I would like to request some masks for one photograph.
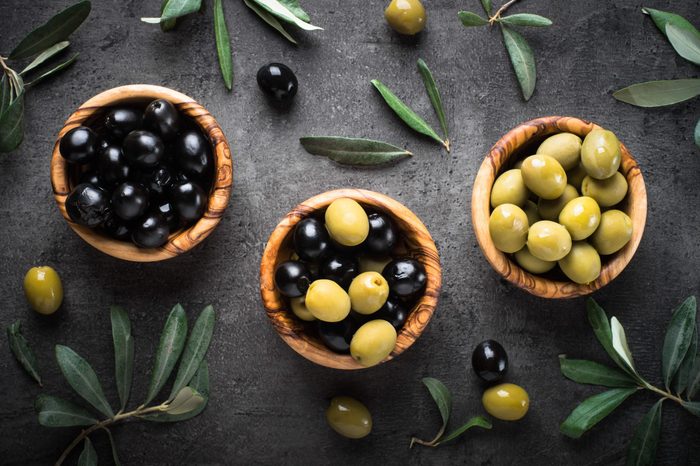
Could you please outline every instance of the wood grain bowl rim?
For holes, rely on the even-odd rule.
[[[205,108],[190,97],[174,90],[160,86],[141,84],[134,84],[113,88],[100,93],[85,102],[69,117],[60,131],[54,145],[51,163],[51,180],[55,199],[63,217],[74,231],[90,245],[111,256],[121,259],[136,262],[153,262],[173,258],[191,249],[208,237],[221,220],[230,198],[233,177],[230,147],[221,127],[216,120]],[[129,242],[121,241],[110,238],[97,231],[77,224],[70,219],[65,208],[65,200],[70,191],[70,166],[59,153],[59,141],[68,131],[80,125],[104,107],[121,103],[160,98],[165,99],[173,103],[180,112],[193,120],[208,137],[212,144],[215,161],[216,174],[204,215],[189,228],[173,233],[165,245],[158,248],[142,249]]]
[[[532,274],[519,267],[508,255],[496,249],[488,230],[488,224],[490,216],[490,193],[495,179],[504,167],[508,165],[510,157],[533,140],[561,132],[571,132],[583,137],[592,130],[602,128],[592,122],[572,117],[549,116],[535,119],[522,123],[501,137],[490,150],[477,173],[472,192],[471,216],[473,226],[479,246],[491,266],[504,278],[518,287],[534,295],[545,298],[564,299],[588,295],[608,284],[619,275],[630,262],[640,244],[646,222],[647,210],[647,197],[645,185],[641,171],[636,161],[625,145],[621,143],[621,171],[627,180],[629,188],[626,200],[627,206],[624,210],[631,218],[633,225],[632,237],[623,249],[603,260],[603,266],[599,278],[590,284],[580,285],[572,282],[556,281]]]
[[[317,364],[331,368],[349,370],[365,369],[349,355],[334,353],[314,338],[310,338],[305,331],[305,325],[290,312],[284,300],[275,288],[274,281],[274,272],[279,259],[280,252],[284,247],[285,241],[299,221],[328,206],[335,199],[345,197],[354,199],[364,206],[381,210],[390,214],[408,244],[408,255],[421,262],[426,270],[427,281],[425,292],[412,309],[406,322],[398,335],[396,346],[385,362],[397,357],[414,343],[428,324],[436,309],[441,287],[441,270],[437,248],[426,227],[418,217],[401,203],[383,194],[361,189],[337,189],[314,196],[299,204],[282,219],[273,231],[267,243],[262,257],[260,269],[260,288],[261,296],[267,315],[276,331],[285,342],[300,355]]]

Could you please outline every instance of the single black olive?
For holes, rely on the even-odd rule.
[[[179,226],[179,219],[177,214],[172,204],[168,201],[161,201],[157,207],[157,211],[163,215],[167,222],[169,226],[171,233],[177,230]]]
[[[131,132],[138,129],[142,123],[142,116],[141,112],[133,108],[125,107],[116,107],[108,111],[104,119],[104,126],[109,136],[116,141],[121,141]]]
[[[84,164],[93,160],[97,154],[99,143],[97,134],[90,128],[83,126],[79,126],[72,129],[63,136],[59,144],[59,149],[60,153],[64,159],[71,163],[80,164]]]
[[[293,236],[294,249],[297,254],[302,260],[311,261],[315,261],[325,256],[331,249],[330,237],[323,223],[315,218],[307,218],[302,220],[296,225]]]
[[[287,261],[278,265],[275,271],[275,284],[280,293],[288,297],[298,297],[304,295],[308,289],[312,279],[311,274],[306,265],[298,261]]]
[[[388,321],[398,331],[402,328],[408,316],[408,310],[405,304],[401,300],[401,299],[391,294],[384,305],[376,313],[371,315],[371,319],[382,319]]]
[[[66,199],[65,205],[67,213],[72,220],[78,224],[93,228],[98,226],[108,219],[111,213],[109,199],[106,192],[94,185],[87,183],[77,185]]]
[[[151,195],[161,198],[167,195],[169,190],[176,181],[172,168],[165,165],[160,165],[152,171],[142,172],[138,178],[141,183],[150,191]]]
[[[505,350],[502,345],[494,340],[485,340],[477,345],[472,354],[472,365],[475,372],[479,377],[486,381],[491,382],[497,381],[503,378],[507,371],[508,365],[508,358]]]
[[[359,262],[357,258],[353,256],[344,254],[335,254],[323,262],[319,270],[320,277],[331,280],[337,283],[343,288],[347,290],[353,280],[359,273]]]
[[[203,136],[201,132],[195,129],[186,132],[179,136],[175,145],[175,162],[182,171],[184,173],[198,179],[202,179],[211,173],[213,165],[211,150],[211,146],[208,140]]]
[[[170,200],[178,215],[181,219],[187,222],[197,220],[202,217],[206,208],[207,201],[207,197],[205,192],[197,183],[189,182],[183,182],[175,183],[170,190]]]
[[[407,259],[396,259],[386,265],[383,270],[382,274],[387,281],[391,291],[402,297],[412,296],[420,291],[425,287],[426,279],[425,269],[417,260],[405,258]]]
[[[124,140],[123,147],[123,151],[129,163],[138,165],[145,168],[153,167],[159,164],[163,159],[165,155],[164,145],[161,139],[151,132],[141,130],[137,130],[129,133]]]
[[[155,248],[163,245],[167,242],[170,233],[167,221],[159,212],[152,212],[141,218],[132,231],[132,240],[137,246],[145,248]]]
[[[104,222],[102,226],[105,232],[110,236],[116,239],[123,240],[129,239],[131,234],[130,229],[128,224],[116,216],[112,215]]]
[[[115,214],[122,219],[127,221],[134,220],[142,216],[148,208],[149,204],[149,195],[148,190],[141,185],[133,182],[124,182],[115,188],[112,194],[112,206]]]
[[[111,145],[100,151],[97,157],[97,165],[100,178],[107,185],[112,185],[125,180],[129,177],[131,171],[126,159],[120,147],[115,145]]]
[[[348,317],[340,322],[331,322],[317,321],[317,328],[320,340],[330,349],[337,353],[345,354],[349,353],[350,347],[350,343],[354,334],[358,327],[356,320],[352,317]]]
[[[396,243],[398,235],[393,222],[388,215],[383,213],[373,212],[368,215],[369,223],[369,233],[363,244],[364,248],[368,253],[380,256],[388,256]]]
[[[167,141],[173,139],[176,135],[179,129],[179,113],[172,103],[164,99],[159,99],[151,102],[147,107],[143,116],[143,127],[155,133],[160,135],[163,140]]]
[[[104,188],[104,184],[102,180],[97,172],[93,170],[89,170],[84,172],[80,173],[78,180],[78,184],[88,183],[100,188]]]
[[[273,99],[281,102],[288,101],[294,97],[297,92],[298,84],[297,78],[291,69],[284,64],[276,63],[271,63],[259,68],[257,75],[257,81],[259,86],[264,93]]]

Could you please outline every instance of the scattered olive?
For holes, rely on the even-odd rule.
[[[306,293],[311,283],[311,275],[306,265],[298,261],[287,261],[278,265],[275,271],[275,284],[280,293],[288,297],[298,297],[302,296]]]
[[[80,164],[84,164],[92,161],[97,154],[98,146],[98,135],[91,129],[84,126],[79,126],[67,132],[61,139],[59,146],[60,153],[65,160],[71,163]]]
[[[520,207],[524,207],[529,197],[529,193],[523,180],[521,169],[511,169],[501,174],[495,181],[492,188],[490,201],[493,208],[503,204],[513,204]]]
[[[345,354],[349,353],[350,349],[350,344],[353,335],[357,328],[357,322],[349,316],[338,322],[327,322],[319,320],[317,324],[317,328],[320,340],[330,349],[336,353]]]
[[[628,243],[631,238],[633,230],[632,221],[628,215],[621,211],[613,209],[602,213],[599,227],[590,238],[590,242],[600,255],[606,255],[612,254],[620,250]]]
[[[175,137],[179,128],[179,114],[173,104],[164,99],[158,99],[151,102],[147,107],[143,115],[143,124],[145,128],[159,135],[165,141],[169,141]]]
[[[342,254],[334,254],[325,260],[321,265],[319,271],[320,277],[331,280],[339,284],[342,288],[347,289],[359,272],[358,260],[350,255]]]
[[[397,239],[397,232],[393,222],[387,214],[383,213],[373,212],[368,215],[369,227],[368,235],[363,244],[364,249],[369,253],[381,256],[389,254],[396,243]]]
[[[385,17],[390,27],[400,34],[409,35],[414,35],[420,32],[424,29],[426,21],[426,11],[420,0],[392,0],[385,10]]]
[[[355,333],[351,341],[350,350],[352,356],[361,366],[368,367],[378,364],[390,355],[396,345],[397,335],[395,328],[390,323],[385,320],[378,319],[372,320],[362,325]]]
[[[408,310],[403,302],[397,297],[393,295],[390,295],[382,307],[375,313],[371,316],[376,319],[382,319],[387,321],[399,332],[408,318]]]
[[[348,291],[350,297],[352,309],[357,313],[366,315],[374,313],[380,309],[385,303],[389,294],[389,286],[386,279],[380,274],[376,272],[364,272],[353,279]]]
[[[172,204],[181,219],[188,221],[193,221],[199,219],[203,215],[206,208],[207,197],[203,189],[197,184],[193,182],[180,182],[173,185],[170,192]]]
[[[489,232],[496,248],[504,252],[513,253],[521,249],[525,244],[527,239],[529,222],[526,213],[519,207],[513,204],[501,204],[492,211],[489,221]]]
[[[327,422],[332,429],[342,436],[353,439],[358,439],[368,436],[372,429],[372,418],[370,413],[364,404],[352,398],[344,396],[337,396],[331,399],[330,404],[325,413]]]
[[[128,221],[134,220],[142,216],[148,208],[149,204],[149,200],[148,191],[142,185],[132,182],[126,182],[119,185],[113,192],[111,201],[112,203],[113,212],[122,219]]]
[[[485,340],[477,345],[472,354],[472,366],[476,374],[482,379],[488,382],[492,382],[500,380],[505,376],[508,368],[508,358],[505,350],[502,345],[494,340]]]
[[[97,167],[99,175],[101,181],[108,185],[114,185],[129,178],[131,170],[123,153],[120,147],[115,145],[110,145],[98,152],[97,159]]]
[[[175,161],[183,173],[197,179],[202,179],[210,175],[213,168],[213,163],[209,141],[197,130],[192,130],[184,133],[178,137],[175,146]]]
[[[606,179],[614,175],[618,170],[621,160],[621,156],[620,143],[615,134],[610,131],[601,129],[593,129],[584,139],[581,150],[581,158],[582,164],[589,176],[598,179]]]
[[[427,280],[425,269],[421,263],[413,259],[406,259],[395,259],[386,265],[382,273],[388,284],[390,290],[397,295],[403,297],[410,297],[423,290]]]
[[[492,416],[500,420],[515,421],[523,418],[526,414],[528,410],[530,401],[527,392],[521,387],[517,385],[509,383],[504,383],[488,388],[484,393],[482,397],[482,403],[486,411]]]
[[[81,225],[93,228],[102,224],[109,216],[111,212],[110,202],[106,192],[92,184],[84,183],[75,187],[66,199],[65,204],[66,210],[70,218],[75,222]]]
[[[116,141],[121,141],[131,132],[138,129],[141,125],[142,121],[142,116],[140,112],[133,108],[127,107],[115,107],[108,111],[104,118],[104,126],[110,138]]]
[[[167,241],[170,233],[167,220],[159,212],[153,212],[141,218],[132,231],[132,240],[137,246],[145,248],[155,248],[164,245]]]
[[[299,296],[301,297],[291,298],[290,301],[290,305],[293,313],[300,319],[304,321],[313,321],[317,319],[310,312],[307,308],[305,304],[305,296]]]
[[[165,152],[164,145],[161,139],[151,132],[142,130],[137,130],[129,133],[124,140],[123,145],[123,151],[129,163],[134,164],[146,168],[153,167],[163,160]]]
[[[319,260],[328,254],[331,250],[331,245],[328,233],[322,222],[314,218],[307,218],[300,221],[295,227],[293,237],[294,249],[301,259],[309,261]]]
[[[325,219],[326,227],[331,237],[338,243],[343,246],[356,246],[364,242],[368,235],[369,231],[369,220],[366,213],[359,203],[349,198],[340,198],[333,201],[328,207],[325,213]]]
[[[263,92],[274,100],[282,102],[289,101],[296,95],[298,87],[298,82],[297,78],[291,69],[285,65],[280,63],[270,63],[261,67],[257,73],[257,81],[259,86]]]
[[[47,315],[53,314],[61,305],[63,298],[63,288],[61,280],[57,272],[52,268],[48,266],[42,266],[38,267],[33,267],[25,274],[23,286],[26,299],[33,310],[40,314]]]

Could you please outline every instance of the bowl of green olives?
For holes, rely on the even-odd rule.
[[[261,297],[268,316],[278,334],[295,351],[309,360],[325,367],[349,370],[367,368],[395,358],[414,343],[428,324],[436,308],[441,284],[441,271],[437,249],[426,227],[416,215],[399,202],[385,195],[361,189],[339,189],[320,194],[301,203],[286,215],[271,234],[261,260],[260,277]]]
[[[154,262],[178,256],[193,248],[207,237],[219,223],[228,204],[232,185],[232,168],[230,148],[220,126],[211,114],[192,98],[171,89],[150,85],[126,85],[102,92],[81,105],[68,119],[61,130],[54,146],[51,164],[51,178],[54,196],[63,217],[78,235],[95,248],[113,257],[136,262]]]
[[[525,122],[505,134],[491,149],[477,173],[472,192],[472,222],[479,246],[490,264],[505,279],[534,295],[546,298],[570,298],[587,295],[609,283],[621,273],[634,256],[643,235],[647,212],[647,196],[642,173],[635,159],[613,132],[587,121],[571,117],[549,116]]]

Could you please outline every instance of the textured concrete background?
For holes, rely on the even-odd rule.
[[[211,4],[167,34],[137,18],[156,14],[160,1],[95,1],[89,21],[70,39],[80,58],[70,70],[29,92],[25,141],[18,151],[0,156],[0,323],[3,328],[19,317],[39,356],[46,387],[42,391],[23,374],[5,346],[0,353],[3,392],[0,401],[0,464],[45,464],[53,462],[79,429],[48,429],[38,425],[31,404],[40,392],[74,397],[53,360],[52,346],[66,343],[88,359],[100,375],[109,398],[116,401],[108,305],[118,303],[130,310],[137,349],[133,403],[143,396],[155,346],[167,312],[177,301],[185,305],[191,321],[208,302],[218,310],[217,328],[209,354],[212,394],[206,413],[186,423],[168,425],[133,423],[113,428],[124,464],[363,464],[374,462],[425,464],[621,464],[634,428],[654,399],[647,393],[636,395],[580,441],[559,434],[558,425],[578,402],[602,389],[570,383],[559,374],[557,354],[608,361],[586,322],[583,299],[561,302],[536,299],[499,280],[480,253],[469,221],[470,187],[484,154],[499,136],[522,121],[550,114],[581,116],[614,130],[641,162],[649,195],[649,220],[639,251],[627,270],[595,298],[624,324],[641,374],[658,383],[663,333],[672,308],[687,296],[699,292],[700,153],[692,141],[692,128],[700,115],[696,101],[665,109],[645,110],[617,103],[610,92],[638,81],[698,76],[698,68],[679,58],[635,1],[522,1],[510,11],[541,13],[553,19],[554,27],[522,31],[536,52],[539,80],[531,102],[523,102],[497,30],[463,28],[455,15],[459,9],[481,10],[477,1],[425,0],[429,15],[427,30],[415,41],[402,40],[388,28],[382,14],[386,1],[305,0],[304,6],[324,31],[298,35],[299,47],[288,44],[237,1],[225,1],[236,75],[233,93],[225,92],[215,57]],[[444,286],[438,311],[422,338],[396,361],[362,372],[345,373],[314,366],[285,346],[268,323],[258,295],[258,266],[265,241],[279,219],[295,204],[317,193],[339,187],[360,187],[381,191],[404,203],[423,219],[438,244],[443,264]],[[66,117],[82,102],[102,90],[129,83],[163,84],[193,96],[217,117],[234,148],[234,192],[223,223],[201,247],[182,257],[161,264],[134,264],[115,260],[87,246],[62,220],[51,197],[49,159],[54,138]],[[486,338],[497,338],[506,348],[512,361],[508,380],[526,387],[533,402],[528,416],[519,423],[496,422],[492,431],[473,432],[451,445],[435,449],[407,449],[411,433],[430,437],[439,427],[438,413],[419,379],[430,375],[441,379],[455,392],[454,422],[481,412],[481,385],[470,369],[470,354],[475,344]],[[441,89],[450,123],[454,150],[447,156],[438,146],[406,129],[378,97],[368,80],[379,77],[438,127],[414,63],[419,56],[429,62]],[[371,170],[344,168],[305,153],[298,144],[299,136],[320,134],[374,137],[410,148],[416,157],[390,168]],[[658,463],[666,465],[699,464],[700,421],[666,402]],[[328,397],[343,393],[363,399],[375,416],[372,436],[356,443],[337,436],[326,426],[323,415]],[[49,319],[29,311],[20,286],[27,268],[42,264],[54,266],[63,278],[66,298],[62,310]],[[66,1],[0,1],[0,50],[6,54],[31,26],[40,24]],[[283,113],[268,106],[254,80],[259,65],[280,60],[296,71],[301,85],[294,107]],[[700,26],[698,0],[646,1],[645,5],[678,12]],[[94,438],[102,463],[110,463],[106,437],[99,432]]]

